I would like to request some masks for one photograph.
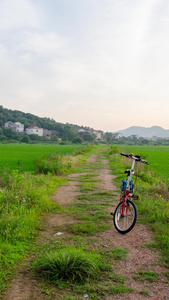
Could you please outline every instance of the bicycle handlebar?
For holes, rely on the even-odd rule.
[[[125,157],[135,159],[137,161],[144,163],[148,165],[148,162],[146,160],[142,160],[141,158],[142,157],[138,155],[134,156],[133,154],[130,154],[120,153],[120,155],[125,156]]]

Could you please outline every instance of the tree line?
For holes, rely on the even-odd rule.
[[[78,129],[83,128],[81,129],[89,130],[89,127],[81,126],[67,123],[65,124],[57,122],[52,118],[46,118],[48,117],[41,118],[35,115],[28,113],[26,113],[16,110],[7,109],[0,105],[0,142],[13,142],[11,141],[18,142],[31,143],[38,142],[48,142],[48,138],[44,136],[42,137],[34,134],[27,136],[22,136],[8,128],[4,128],[4,124],[9,121],[14,122],[19,122],[23,124],[25,129],[31,126],[35,126],[46,129],[50,130],[53,132],[50,139],[50,142],[57,142],[61,139],[61,143],[74,142],[72,143],[94,142],[96,137],[96,136],[88,133],[84,133],[83,136],[79,136]],[[112,138],[112,132],[105,132],[102,140],[98,141],[101,143],[112,144],[125,144],[136,145],[134,144],[143,145],[169,145],[169,139],[158,139],[154,141],[150,139],[142,138],[123,137],[118,139]]]
[[[8,128],[4,128],[4,124],[9,121],[14,123],[19,122],[23,124],[25,129],[31,126],[38,126],[36,127],[47,129],[52,131],[51,141],[55,141],[62,140],[62,142],[66,142],[66,141],[70,142],[81,143],[85,140],[88,141],[94,141],[95,137],[89,134],[84,135],[83,138],[78,135],[78,129],[82,128],[86,130],[90,128],[82,126],[67,123],[65,124],[56,122],[53,118],[46,118],[48,117],[41,118],[35,115],[28,113],[26,113],[16,110],[7,109],[0,105],[0,141],[19,141],[24,142],[43,141],[47,141],[47,137],[43,136],[43,137],[33,134],[28,136],[22,136],[16,132],[15,132]]]

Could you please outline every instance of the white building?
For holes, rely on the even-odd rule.
[[[5,128],[9,128],[13,131],[18,132],[23,132],[24,130],[24,124],[22,124],[19,122],[14,122],[16,123],[9,121],[5,123],[4,126]]]
[[[16,130],[16,132],[23,132],[24,130],[24,124],[22,124],[19,122],[15,122]]]
[[[27,128],[26,127],[26,131],[27,135],[35,134],[39,136],[43,136],[43,128],[40,128],[36,126],[31,126]]]
[[[112,138],[114,138],[118,139],[123,137],[123,135],[122,134],[117,132],[118,133],[113,133],[112,136]]]
[[[103,131],[99,130],[91,129],[89,131],[90,134],[95,134],[96,135],[96,139],[103,139]]]
[[[103,139],[103,131],[99,130],[97,130],[90,128],[92,129],[87,130],[81,129],[78,130],[78,133],[83,137],[84,134],[88,133],[92,135],[93,134],[97,135],[96,136],[96,140],[99,139]]]

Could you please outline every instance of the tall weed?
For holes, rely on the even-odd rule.
[[[67,172],[71,167],[71,163],[69,158],[65,159],[65,157],[55,154],[51,154],[53,155],[49,155],[47,158],[39,159],[36,165],[36,171],[37,173],[41,173],[46,175],[46,174],[50,173],[54,175],[63,174],[67,173]]]

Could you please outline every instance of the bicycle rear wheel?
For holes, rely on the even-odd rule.
[[[122,215],[122,203],[124,202],[120,202],[116,208],[114,214],[114,219],[113,219],[116,230],[122,234],[124,234],[130,231],[134,226],[136,222],[137,218],[137,210],[135,205],[131,200],[127,200],[127,202],[125,206],[124,207],[124,211]]]

